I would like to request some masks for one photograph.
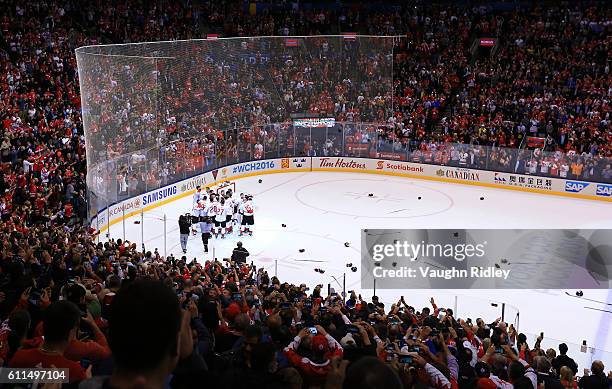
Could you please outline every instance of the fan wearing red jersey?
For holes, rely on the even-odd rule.
[[[69,369],[68,375],[70,383],[76,383],[85,379],[91,377],[91,366],[86,370],[77,362],[67,359],[64,355],[64,353],[70,343],[76,338],[81,314],[78,307],[72,302],[65,300],[53,302],[45,311],[43,325],[45,335],[43,344],[39,348],[23,349],[16,352],[9,363],[9,367],[16,368],[33,368],[38,367],[49,368],[53,367],[58,368],[65,368]]]
[[[331,335],[327,334],[323,327],[316,325],[316,335],[308,328],[304,328],[284,350],[288,360],[302,375],[307,384],[320,385],[324,382],[326,377],[332,366],[330,362],[333,357],[343,357],[343,348]],[[309,358],[298,354],[298,349],[302,343],[309,347],[311,351]]]

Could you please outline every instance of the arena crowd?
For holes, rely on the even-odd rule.
[[[3,367],[68,367],[73,388],[183,387],[468,388],[609,388],[610,378],[601,362],[595,361],[588,372],[579,372],[565,345],[545,350],[496,318],[458,318],[442,306],[416,307],[402,297],[390,307],[354,292],[346,297],[329,294],[319,285],[289,285],[249,265],[210,261],[198,263],[138,250],[135,244],[118,241],[98,243],[87,224],[86,149],[75,49],[85,45],[198,38],[211,34],[228,36],[341,34],[337,39],[309,39],[295,49],[284,39],[223,41],[216,50],[188,53],[202,59],[197,72],[189,73],[191,56],[157,66],[159,78],[126,62],[110,79],[92,71],[84,81],[96,101],[86,111],[98,115],[90,130],[100,132],[90,166],[100,167],[100,191],[114,201],[223,164],[278,155],[371,155],[372,150],[402,154],[406,160],[480,167],[494,170],[612,182],[610,103],[612,85],[609,64],[611,10],[604,2],[582,1],[546,6],[533,2],[527,9],[439,4],[313,8],[270,9],[252,13],[239,2],[139,2],[132,0],[89,2],[79,0],[3,1],[0,10],[0,217],[0,357]],[[347,150],[336,133],[317,138],[296,132],[287,120],[293,112],[329,115],[344,123],[340,133],[365,146]],[[472,42],[479,37],[494,37],[500,46],[490,55],[472,51]],[[403,36],[383,46],[378,38],[343,38],[344,32]],[[255,51],[283,54],[256,58],[254,65],[240,54]],[[542,146],[518,149],[528,137],[543,139]],[[163,92],[159,107],[151,108],[151,95],[157,86]],[[111,66],[110,59],[101,58],[96,64]],[[186,54],[178,43],[173,54]],[[236,54],[232,60],[220,52]]]

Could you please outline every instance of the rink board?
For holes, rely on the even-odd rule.
[[[100,211],[91,221],[91,226],[100,232],[125,219],[162,206],[179,199],[193,195],[197,186],[209,187],[225,181],[260,175],[279,173],[312,171],[349,172],[389,175],[451,183],[515,190],[526,192],[602,201],[612,202],[612,184],[606,184],[556,178],[551,178],[473,169],[457,166],[444,166],[366,158],[336,157],[292,157],[253,161],[231,165],[210,171],[122,201]]]

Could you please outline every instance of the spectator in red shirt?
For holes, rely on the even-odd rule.
[[[45,310],[43,324],[45,335],[44,342],[39,348],[25,349],[17,351],[9,363],[9,367],[18,368],[27,368],[40,367],[49,368],[53,367],[58,368],[68,368],[69,383],[77,383],[91,376],[91,366],[86,370],[77,362],[67,359],[63,354],[72,340],[76,339],[77,332],[80,319],[80,312],[77,306],[71,302],[67,301],[56,301]]]

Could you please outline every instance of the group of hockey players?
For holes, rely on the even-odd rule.
[[[248,234],[252,236],[254,224],[254,207],[251,195],[242,193],[238,196],[230,187],[225,190],[220,189],[218,194],[209,189],[205,190],[198,185],[193,197],[193,205],[191,214],[185,214],[179,218],[179,226],[181,230],[181,245],[184,253],[186,253],[187,239],[186,233],[191,226],[191,233],[195,235],[200,232],[204,246],[204,251],[208,253],[208,242],[212,237],[225,239],[226,234],[233,233],[235,226],[239,226],[239,237]]]

